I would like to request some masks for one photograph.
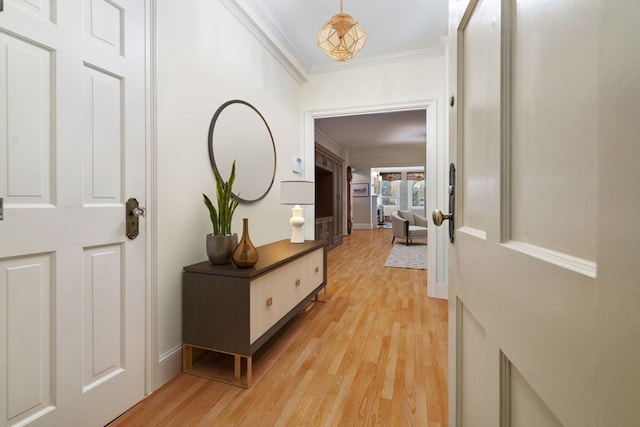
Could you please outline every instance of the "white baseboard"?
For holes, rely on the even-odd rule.
[[[448,284],[435,284],[435,286],[429,285],[428,287],[427,294],[429,297],[448,300],[449,293]]]
[[[159,359],[158,380],[158,388],[165,384],[182,372],[182,346],[181,344],[161,355]]]

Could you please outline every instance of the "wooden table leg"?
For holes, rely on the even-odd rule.
[[[237,354],[234,354],[234,378],[237,382],[241,380],[241,356]]]
[[[192,347],[190,345],[184,344],[183,347],[183,370],[189,370],[193,369],[192,351]]]
[[[247,356],[247,387],[249,387],[251,386],[252,378],[252,356]]]
[[[326,285],[322,290],[317,293],[316,294],[314,298],[314,302],[325,303],[326,301],[326,292],[327,290]],[[323,292],[323,297],[324,298],[320,299],[319,294],[320,296],[320,292]]]

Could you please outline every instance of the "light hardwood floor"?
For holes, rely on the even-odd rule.
[[[402,426],[447,427],[447,302],[426,297],[426,271],[383,267],[391,246],[391,229],[372,230],[354,230],[342,245],[328,253],[328,282],[326,303],[314,303],[292,321],[286,332],[273,341],[273,347],[254,368],[254,384],[249,390],[189,375],[181,374],[110,424],[111,427],[124,426]]]

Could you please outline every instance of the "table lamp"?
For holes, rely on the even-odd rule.
[[[280,204],[295,205],[291,210],[292,216],[289,222],[292,227],[291,243],[304,243],[304,236],[302,230],[305,220],[302,215],[303,210],[300,205],[313,205],[315,202],[315,186],[313,181],[281,181],[281,185]]]

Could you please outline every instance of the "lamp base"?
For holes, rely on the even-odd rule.
[[[304,243],[304,235],[302,230],[305,220],[302,216],[302,209],[299,205],[295,205],[291,210],[292,212],[292,216],[289,222],[292,227],[291,243]]]

